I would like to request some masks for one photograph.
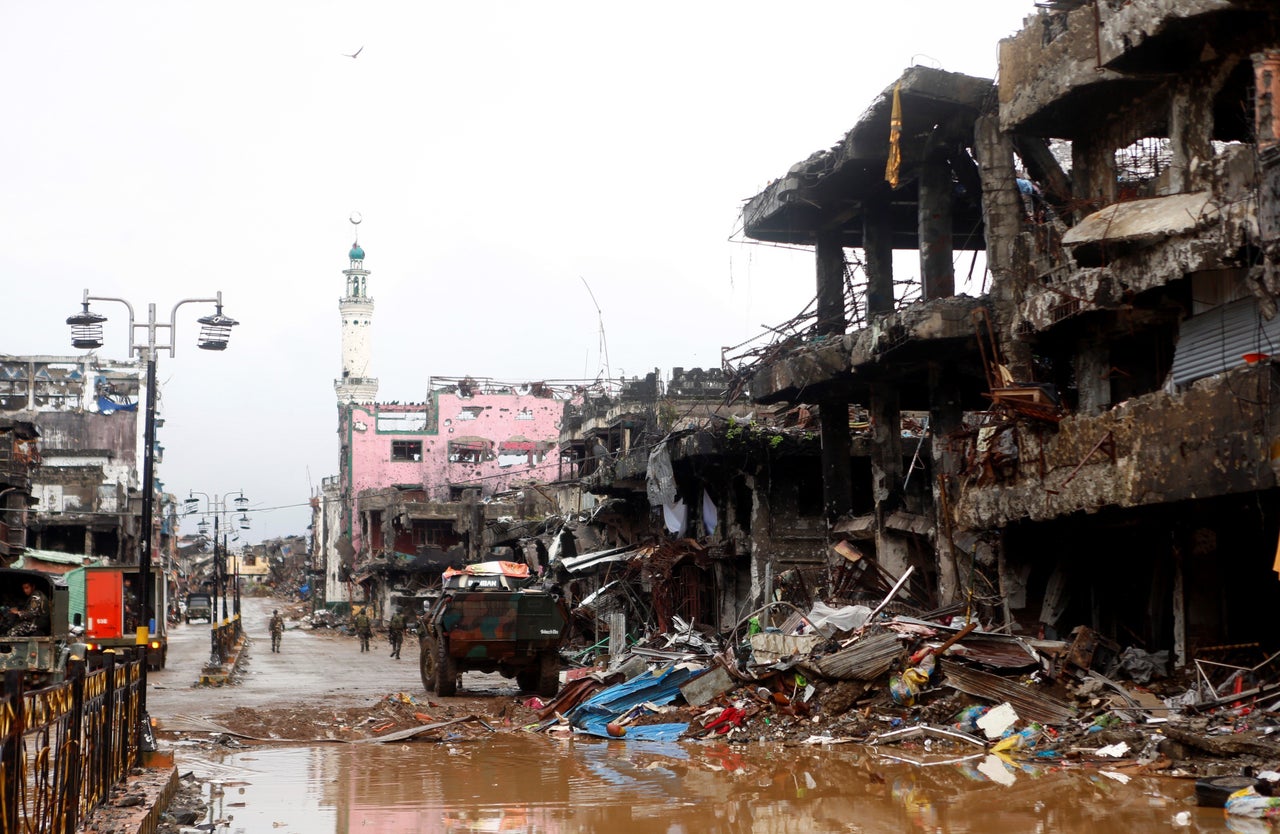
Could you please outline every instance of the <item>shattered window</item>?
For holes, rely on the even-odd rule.
[[[483,410],[481,407],[465,407],[457,414],[457,419],[461,421],[476,420]]]
[[[448,458],[450,462],[461,463],[479,463],[485,460],[488,455],[489,444],[485,441],[478,441],[459,440],[448,442]]]
[[[27,365],[23,362],[5,362],[0,364],[0,410],[14,411],[26,408],[29,389],[29,383],[27,377]]]
[[[526,407],[516,413],[514,420],[524,420],[531,421],[535,419],[535,417],[531,409]]]
[[[1130,145],[1115,152],[1115,161],[1121,201],[1153,196],[1152,189],[1156,180],[1169,168],[1172,162],[1172,151],[1168,138],[1148,137],[1136,141]]]
[[[377,432],[392,432],[425,431],[428,423],[428,416],[426,411],[417,411],[413,412],[379,412],[377,416]]]
[[[24,409],[27,405],[28,391],[27,381],[20,379],[14,379],[0,378],[0,410],[13,411]]]
[[[422,441],[418,440],[413,441],[407,440],[393,440],[391,446],[391,460],[404,462],[407,461],[420,461],[422,454]]]
[[[448,522],[413,521],[412,533],[415,546],[425,546],[446,547],[445,535],[448,531],[447,528]]]

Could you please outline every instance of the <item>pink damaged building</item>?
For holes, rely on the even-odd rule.
[[[381,490],[420,489],[428,502],[461,501],[465,490],[479,490],[482,499],[529,482],[555,479],[559,461],[556,449],[564,403],[539,385],[511,386],[469,379],[442,381],[433,378],[427,402],[412,404],[347,404],[340,412],[343,453],[349,460],[349,488],[356,497]]]
[[[339,303],[342,321],[342,375],[334,381],[338,404],[340,451],[338,476],[328,477],[315,497],[314,551],[325,554],[325,603],[369,602],[377,615],[388,617],[395,608],[409,608],[446,565],[478,560],[485,553],[484,520],[520,512],[517,505],[492,500],[528,484],[556,480],[561,466],[558,442],[566,399],[541,382],[510,384],[485,379],[432,377],[423,403],[377,403],[378,380],[371,376],[373,300],[368,294],[368,272],[364,267],[365,252],[357,240],[350,249],[345,294]]]

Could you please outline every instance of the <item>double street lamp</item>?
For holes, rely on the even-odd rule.
[[[218,496],[192,489],[188,497],[181,502],[186,506],[183,515],[192,515],[200,512],[200,500],[197,495],[205,495],[205,515],[211,515],[214,520],[214,585],[214,609],[218,608],[219,591],[223,600],[223,619],[227,619],[227,557],[229,552],[227,531],[219,532],[221,519],[226,518],[228,531],[235,521],[243,531],[251,527],[248,518],[248,499],[244,497],[244,490],[239,490],[235,499],[228,491]],[[236,614],[239,614],[239,561],[236,565],[236,579],[233,586],[236,590]],[[198,529],[204,536],[209,530],[209,521],[202,518]],[[239,513],[239,518],[232,518],[232,513]],[[221,550],[219,550],[219,534],[221,538]]]
[[[200,349],[221,351],[227,348],[231,330],[238,322],[224,315],[220,291],[214,298],[183,299],[173,306],[168,323],[156,319],[156,304],[148,304],[148,319],[144,322],[135,321],[133,305],[121,298],[91,296],[86,288],[83,298],[81,311],[67,318],[66,322],[71,328],[73,346],[78,349],[92,350],[102,347],[105,316],[90,310],[90,301],[118,302],[127,308],[129,319],[128,327],[130,355],[135,354],[146,363],[146,393],[144,435],[141,531],[138,562],[145,622],[154,616],[151,565],[153,546],[155,424],[156,420],[156,355],[158,351],[167,351],[172,358],[176,354],[175,334],[178,308],[188,303],[210,303],[216,305],[214,314],[199,318],[197,322],[201,327],[197,345]],[[164,339],[158,340],[158,331],[163,331]],[[145,338],[139,339],[139,330],[145,332]]]

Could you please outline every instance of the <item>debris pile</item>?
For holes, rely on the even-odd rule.
[[[1167,655],[1119,647],[1086,627],[1077,628],[1068,640],[1032,639],[1011,635],[957,615],[930,619],[887,612],[900,581],[877,606],[813,604],[806,612],[780,601],[755,612],[727,634],[716,635],[673,617],[671,631],[630,646],[604,666],[570,670],[557,697],[546,704],[536,700],[539,731],[629,740],[713,739],[728,742],[767,741],[819,744],[854,742],[874,746],[881,755],[910,761],[971,760],[994,773],[1024,758],[1044,763],[1093,765],[1122,776],[1135,771],[1192,777],[1238,773],[1242,765],[1266,768],[1280,762],[1276,708],[1280,701],[1280,652],[1250,665],[1208,658],[1212,650],[1203,650],[1191,674],[1169,675]]]

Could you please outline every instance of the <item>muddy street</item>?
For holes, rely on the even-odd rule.
[[[1203,832],[1228,830],[1220,809],[1195,808],[1191,781],[1126,773],[1124,767],[1063,768],[1058,762],[1024,763],[986,753],[957,756],[924,748],[913,753],[848,745],[708,741],[673,743],[614,741],[521,732],[533,719],[513,685],[494,675],[466,674],[457,698],[428,697],[418,678],[415,643],[407,642],[402,661],[391,659],[385,639],[375,638],[371,652],[361,653],[356,639],[331,629],[288,628],[280,654],[271,653],[267,621],[277,601],[246,598],[242,607],[249,640],[235,684],[214,688],[192,687],[209,655],[209,628],[199,623],[174,629],[168,668],[153,675],[148,701],[163,746],[174,751],[178,772],[193,774],[203,785],[205,824],[225,833],[282,829],[312,832],[388,831],[830,832],[1044,830],[1106,834],[1173,826]],[[378,743],[379,732],[406,716],[439,723],[472,715],[480,718],[389,743]]]
[[[301,627],[297,619],[288,619],[280,653],[271,652],[268,621],[274,609],[289,610],[282,602],[261,598],[243,598],[242,617],[248,640],[232,685],[217,687],[194,686],[211,654],[209,625],[199,623],[178,625],[171,634],[168,663],[164,670],[151,673],[147,708],[162,732],[211,723],[261,738],[326,739],[341,733],[345,716],[367,717],[367,712],[390,695],[424,696],[418,668],[417,641],[411,637],[405,641],[399,660],[392,658],[385,634],[375,635],[369,652],[361,652],[357,640],[337,629]],[[516,688],[499,676],[470,674],[463,678],[463,690],[441,714],[451,716],[456,712],[498,713],[517,693]]]

